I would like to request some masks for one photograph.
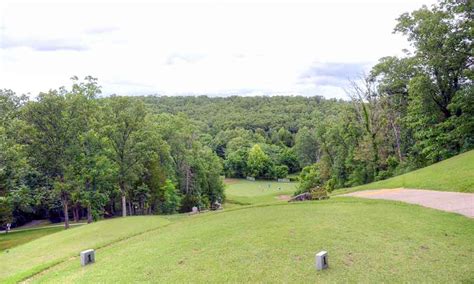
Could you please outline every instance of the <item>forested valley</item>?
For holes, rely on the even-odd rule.
[[[88,222],[105,217],[150,214],[168,214],[190,211],[193,206],[204,210],[225,201],[223,177],[268,179],[289,178],[299,180],[299,193],[318,186],[328,191],[384,179],[435,163],[474,148],[473,25],[473,1],[445,1],[431,8],[424,8],[400,16],[395,32],[405,35],[413,46],[403,57],[385,56],[367,73],[349,83],[346,100],[326,99],[319,96],[306,97],[298,96],[231,97],[101,96],[100,82],[91,76],[81,80],[73,76],[71,86],[52,89],[33,98],[6,89],[0,90],[0,224],[13,223],[18,226],[34,219],[45,218],[57,221],[86,218]]]

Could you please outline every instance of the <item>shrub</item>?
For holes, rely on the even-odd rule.
[[[288,166],[284,165],[280,165],[278,166],[274,166],[273,169],[274,177],[277,178],[286,178],[288,174],[289,169]]]

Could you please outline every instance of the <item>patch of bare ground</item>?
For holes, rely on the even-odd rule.
[[[225,178],[224,181],[225,184],[235,184],[239,182],[239,181],[238,179],[230,178]]]
[[[291,198],[291,196],[287,195],[278,195],[276,198],[279,200],[286,201],[290,200]]]

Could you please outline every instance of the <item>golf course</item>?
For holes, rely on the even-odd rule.
[[[348,0],[154,1],[34,1],[0,0],[0,199],[0,284],[29,283],[353,283],[474,283],[474,0],[429,0],[385,1]]]
[[[0,256],[0,283],[24,281],[35,283],[59,283],[90,282],[113,283],[144,282],[178,283],[189,282],[319,282],[470,282],[474,277],[474,220],[460,215],[395,201],[373,200],[333,195],[329,200],[289,203],[279,197],[292,194],[297,183],[285,183],[232,179],[227,181],[226,192],[229,202],[222,210],[192,215],[184,214],[165,216],[143,216],[116,218],[53,233],[3,251]],[[466,166],[466,157],[473,157],[471,153],[416,172],[423,176],[433,174],[427,181],[432,182],[444,177],[437,175],[440,166]],[[314,256],[321,249],[329,252],[329,270],[315,271]],[[80,265],[78,253],[87,248],[96,249],[96,263],[84,267]],[[471,158],[469,170],[474,170]]]

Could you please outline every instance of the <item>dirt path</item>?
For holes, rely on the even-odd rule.
[[[341,196],[350,196],[374,199],[381,199],[401,201],[450,212],[454,212],[474,219],[474,193],[445,192],[439,191],[426,190],[410,189],[398,188],[396,189],[367,190],[345,194]]]

